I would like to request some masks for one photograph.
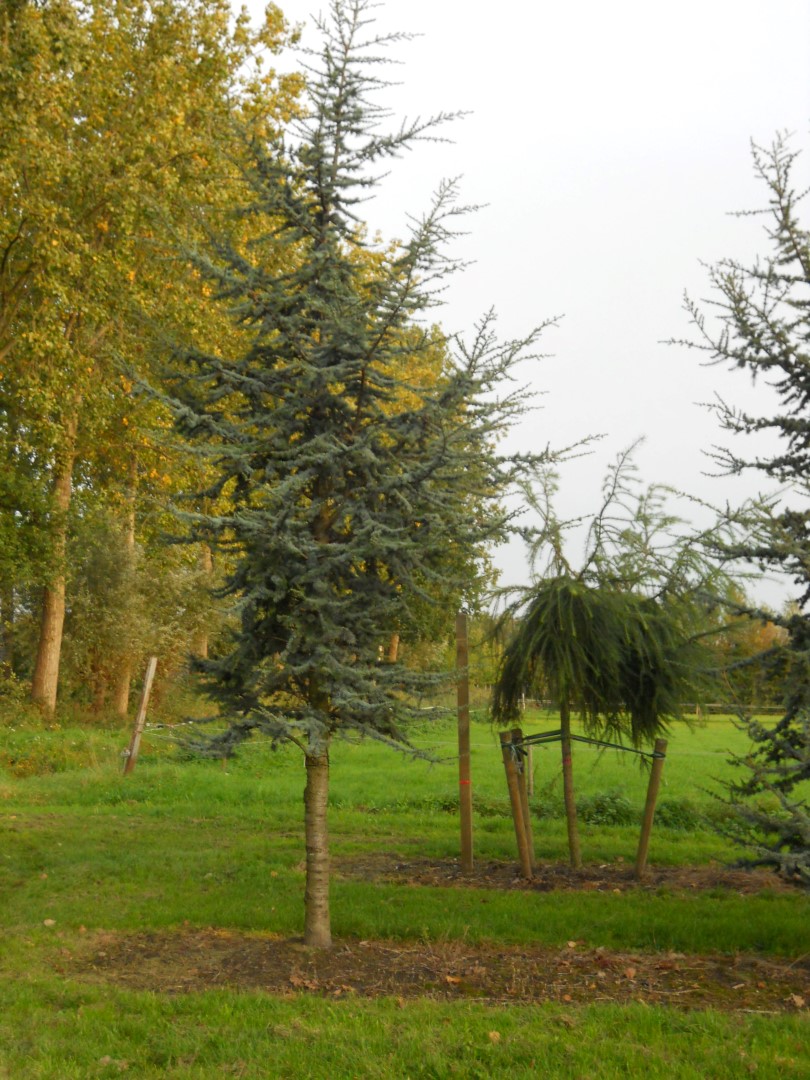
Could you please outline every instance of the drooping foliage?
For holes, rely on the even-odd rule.
[[[570,701],[589,734],[629,739],[634,746],[641,746],[663,732],[670,721],[681,716],[683,702],[695,692],[695,667],[705,660],[695,641],[687,635],[677,615],[657,599],[588,583],[571,576],[558,576],[538,581],[516,633],[505,651],[493,697],[493,713],[497,718],[512,719],[519,715],[522,694],[534,690],[538,696]]]

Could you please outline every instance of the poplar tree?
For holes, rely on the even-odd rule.
[[[374,33],[366,0],[332,0],[330,18],[319,22],[323,48],[308,55],[304,116],[264,143],[254,140],[250,204],[243,213],[267,223],[254,261],[221,242],[197,260],[250,336],[243,354],[233,356],[179,350],[171,366],[171,404],[178,430],[195,445],[217,478],[204,494],[214,505],[230,507],[214,515],[185,513],[189,539],[204,536],[235,557],[224,591],[238,610],[239,623],[222,655],[199,664],[228,727],[212,749],[221,755],[255,732],[298,746],[304,759],[306,859],[305,942],[318,948],[331,945],[327,819],[330,745],[336,737],[372,737],[399,747],[408,746],[408,724],[431,677],[379,659],[392,627],[408,629],[448,586],[463,591],[469,555],[504,534],[508,521],[496,503],[518,471],[525,473],[534,461],[507,459],[495,446],[507,423],[527,405],[524,391],[503,385],[519,359],[529,354],[539,329],[522,341],[497,342],[491,315],[484,318],[468,344],[441,336],[447,360],[434,381],[416,377],[422,356],[436,348],[437,334],[427,318],[456,262],[444,252],[460,211],[455,183],[442,183],[426,215],[411,221],[408,239],[383,249],[369,241],[359,215],[385,163],[419,139],[434,137],[446,113],[384,131],[390,116],[374,97],[384,86],[383,50],[403,37]]]
[[[14,591],[29,583],[42,586],[41,619],[32,677],[32,698],[50,715],[56,707],[64,622],[69,605],[70,542],[77,489],[119,488],[128,563],[135,544],[135,502],[149,472],[144,430],[117,365],[121,355],[143,372],[143,323],[136,311],[160,303],[164,316],[194,305],[195,289],[166,251],[166,232],[193,230],[192,207],[204,206],[209,221],[228,194],[233,150],[214,134],[226,130],[233,112],[266,124],[291,107],[297,82],[254,71],[260,57],[286,41],[286,27],[278,8],[269,7],[264,22],[253,30],[246,14],[234,16],[227,0],[18,0],[0,4],[0,443],[10,480],[0,485],[0,536],[24,539],[22,525],[37,522],[36,559],[25,558],[7,572],[8,558],[0,559],[0,590],[8,624],[15,611]],[[121,712],[126,711],[131,650],[122,625],[116,694]]]

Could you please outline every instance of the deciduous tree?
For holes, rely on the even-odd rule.
[[[133,493],[132,470],[138,471],[140,441],[133,437],[131,418],[138,404],[128,401],[118,376],[117,357],[141,363],[141,326],[133,313],[159,298],[166,308],[173,292],[195,297],[160,237],[172,228],[187,234],[196,216],[212,216],[236,171],[224,142],[235,110],[259,125],[288,110],[291,97],[268,72],[257,73],[252,63],[259,49],[277,47],[285,33],[280,11],[270,6],[266,23],[253,32],[245,15],[234,18],[226,0],[94,0],[86,5],[67,0],[19,1],[0,8],[0,357],[3,380],[1,435],[16,463],[42,486],[21,504],[24,514],[39,507],[47,490],[48,514],[39,516],[49,562],[40,578],[43,589],[41,628],[31,694],[50,713],[55,707],[65,609],[69,520],[75,469],[83,466],[86,484],[94,457],[116,475],[120,488]],[[127,498],[123,516],[131,520],[133,499]],[[127,680],[122,677],[118,698],[125,698]]]

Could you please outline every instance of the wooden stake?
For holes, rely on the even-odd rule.
[[[529,797],[534,797],[534,773],[533,748],[530,744],[526,749],[527,751],[526,763],[527,777],[527,788]]]
[[[461,835],[461,868],[463,873],[470,873],[473,868],[472,784],[471,779],[470,746],[470,723],[469,700],[467,616],[465,612],[458,612],[456,619],[457,661],[457,696],[458,718],[460,821]]]
[[[657,799],[667,746],[667,740],[659,739],[655,741],[654,750],[655,756],[652,762],[638,848],[635,870],[635,877],[639,882],[643,878],[646,866],[649,844]]]
[[[153,656],[148,661],[140,700],[132,736],[124,767],[124,776],[133,771],[138,757],[141,739],[146,719],[147,708],[157,665],[157,657]]]
[[[530,866],[533,872],[536,866],[533,837],[533,831],[531,821],[528,794],[527,767],[527,758],[522,755],[515,761],[518,774],[524,830],[525,834]],[[511,730],[512,743],[522,743],[523,735],[521,728],[517,727]]]
[[[514,762],[511,744],[512,738],[511,733],[505,731],[500,733],[500,740],[512,812],[521,870],[525,879],[531,880],[533,875],[530,855],[527,842],[519,780],[517,770]]]

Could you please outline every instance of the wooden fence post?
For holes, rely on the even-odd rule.
[[[461,868],[463,873],[471,873],[473,866],[472,784],[471,779],[469,689],[468,666],[469,662],[468,647],[467,616],[462,610],[456,617],[458,733],[459,753],[459,796],[461,839]]]
[[[521,870],[525,879],[531,880],[533,876],[530,854],[528,848],[519,779],[513,756],[512,745],[512,736],[510,732],[505,731],[500,733],[500,740],[512,812]]]
[[[527,770],[528,760],[525,749],[522,749],[519,756],[515,761],[518,774],[523,821],[530,866],[533,872],[536,866],[533,836],[528,795],[528,785]],[[521,728],[517,727],[511,730],[512,744],[521,744],[523,739],[523,733]]]
[[[639,882],[643,878],[646,866],[649,845],[659,787],[668,743],[663,739],[657,739],[654,745],[654,757],[652,762],[637,854],[635,870],[635,877]]]
[[[124,767],[124,776],[133,771],[138,757],[141,739],[146,719],[147,708],[157,665],[157,657],[152,656],[148,662],[134,727]]]

